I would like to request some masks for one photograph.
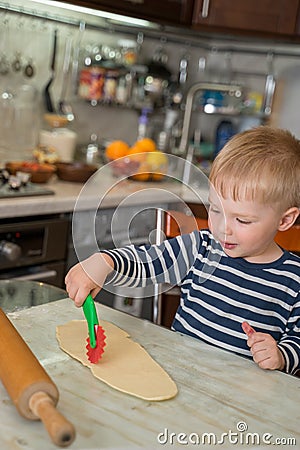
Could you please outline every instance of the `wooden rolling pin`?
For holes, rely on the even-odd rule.
[[[27,419],[36,420],[40,419],[44,424],[53,442],[60,447],[65,447],[71,444],[75,437],[75,430],[72,424],[61,414],[56,409],[56,405],[58,401],[59,395],[58,389],[10,321],[0,307],[0,377],[4,386],[20,414]]]

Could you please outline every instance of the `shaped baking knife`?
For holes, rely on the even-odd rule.
[[[99,325],[99,323],[95,306],[94,301],[90,293],[83,304],[83,310],[88,326],[88,335],[86,348],[87,350],[87,356],[89,361],[94,364],[98,363],[102,356],[106,343],[105,341],[106,337],[104,329]]]

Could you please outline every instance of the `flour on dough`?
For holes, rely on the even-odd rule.
[[[73,320],[63,325],[57,326],[56,333],[60,348],[71,356],[90,368],[94,376],[114,388],[126,393],[146,400],[155,401],[167,400],[177,395],[177,386],[167,373],[151,357],[140,345],[131,339],[127,332],[109,322],[101,320],[99,325],[104,328],[106,336],[106,344],[104,353],[98,364],[93,364],[87,359],[86,352],[86,340],[88,333],[86,320]]]

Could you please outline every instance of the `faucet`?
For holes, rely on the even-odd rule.
[[[190,146],[188,144],[189,139],[190,125],[193,103],[195,95],[198,91],[206,90],[210,90],[226,92],[233,92],[237,95],[241,95],[241,86],[230,84],[215,83],[203,82],[198,82],[190,87],[188,91],[186,100],[185,111],[183,121],[183,126],[181,140],[179,146],[179,152],[186,158],[191,155],[188,155]]]
[[[194,146],[189,144],[189,139],[190,125],[193,103],[195,95],[198,91],[207,90],[213,91],[229,92],[233,92],[237,96],[241,96],[241,87],[237,85],[229,84],[216,83],[204,82],[198,82],[190,87],[188,91],[187,96],[184,116],[183,120],[183,124],[181,140],[179,146],[179,151],[185,159],[184,167],[183,170],[182,181],[184,185],[188,185],[190,180],[191,168],[193,160],[194,154]],[[199,130],[197,138],[200,145],[201,135],[201,130]],[[214,108],[210,112],[210,113],[214,113]]]

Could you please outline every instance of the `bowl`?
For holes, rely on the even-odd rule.
[[[79,162],[61,162],[56,164],[58,178],[65,181],[74,182],[79,182],[83,183],[87,181],[93,173],[97,172],[98,166],[85,163],[77,161]]]
[[[124,157],[109,161],[110,166],[113,176],[118,177],[127,177],[130,179],[137,181],[158,181],[163,179],[167,173],[168,163],[168,159],[167,155],[159,151],[152,152],[132,154]]]
[[[56,171],[56,167],[54,165],[43,163],[39,163],[32,161],[13,161],[11,162],[7,162],[5,166],[8,171],[11,175],[15,175],[19,172],[27,173],[30,174],[30,181],[33,183],[47,183]]]

